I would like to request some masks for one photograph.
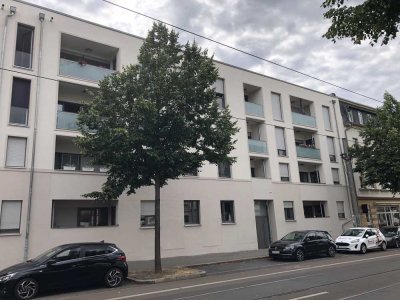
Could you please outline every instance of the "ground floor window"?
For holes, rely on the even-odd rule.
[[[118,201],[103,202],[92,200],[53,200],[52,223],[52,228],[66,228],[87,227],[110,226],[116,225],[116,210]]]
[[[327,217],[326,212],[326,201],[303,201],[303,205],[304,213],[305,218],[320,218]]]
[[[141,227],[154,227],[155,225],[155,201],[153,200],[142,200],[141,203]]]
[[[338,218],[340,219],[344,219],[345,217],[344,202],[345,201],[337,201],[336,204],[337,202]]]
[[[221,215],[222,223],[235,223],[234,203],[234,201],[228,201],[224,200],[220,202],[221,208]]]
[[[184,224],[187,225],[191,225],[200,224],[200,210],[199,205],[200,207],[200,201],[198,200],[185,200],[184,203]]]
[[[21,210],[22,206],[22,201],[18,200],[2,200],[0,208],[0,233],[19,233],[20,231]]]
[[[284,201],[283,204],[284,204],[284,208],[285,220],[288,221],[293,221],[295,220],[294,215],[294,206],[293,201]]]
[[[400,213],[399,206],[397,205],[380,205],[376,207],[379,226],[379,227],[386,226],[400,226]]]

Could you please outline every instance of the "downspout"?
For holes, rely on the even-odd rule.
[[[2,83],[4,64],[4,58],[5,48],[7,33],[8,22],[9,18],[16,14],[16,9],[13,5],[12,7],[11,5],[9,14],[6,17],[3,34],[1,51],[0,58],[0,92],[2,89]],[[3,5],[2,8],[3,10]]]
[[[351,193],[349,183],[349,181],[347,177],[346,167],[344,159],[342,158],[341,160],[343,168],[343,171],[346,173],[344,177],[345,177],[346,190],[347,200],[351,216],[352,216],[350,219],[346,220],[346,222],[342,224],[342,228],[344,231],[344,226],[346,225],[353,220],[354,216],[354,213],[352,205]],[[338,124],[337,114],[335,105],[337,100],[332,100],[333,108],[335,119],[335,124],[337,132],[337,136],[339,141],[339,145],[341,153],[344,153],[344,151],[342,143],[342,138],[341,140]]]
[[[28,198],[27,216],[26,223],[25,238],[24,257],[24,261],[28,260],[29,246],[30,224],[31,217],[32,203],[33,193],[34,175],[35,161],[36,145],[37,133],[38,115],[39,107],[40,85],[41,65],[42,57],[43,27],[43,23],[45,18],[45,14],[39,12],[40,28],[39,47],[37,79],[36,90],[35,102],[34,119],[34,129],[32,141],[32,151],[30,171],[29,191]]]

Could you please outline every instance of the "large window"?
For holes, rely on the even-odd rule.
[[[272,106],[273,116],[274,120],[283,121],[283,117],[281,105],[281,96],[280,94],[272,93],[271,96]]]
[[[231,178],[231,165],[229,163],[225,162],[218,164],[218,176],[224,178]]]
[[[18,200],[4,200],[1,202],[0,213],[0,233],[19,233],[20,231],[21,210],[22,206],[22,201]]]
[[[326,201],[304,201],[303,204],[304,214],[305,218],[322,218],[327,217],[326,210]]]
[[[213,86],[215,89],[217,100],[217,101],[219,108],[225,108],[225,102],[224,85],[224,80],[222,79],[217,79]]]
[[[326,131],[327,130],[331,131],[332,129],[330,113],[329,107],[323,106],[322,107],[324,122],[324,126]]]
[[[289,165],[286,163],[279,163],[280,176],[281,180],[286,182],[290,181],[289,170]]]
[[[376,207],[379,226],[379,227],[386,226],[400,226],[400,213],[399,206],[397,205],[380,205]]]
[[[327,137],[327,141],[329,154],[330,160],[332,162],[336,162],[336,154],[334,142],[334,138],[332,137]]]
[[[18,78],[13,78],[12,94],[11,101],[10,116],[9,123],[14,124],[27,125],[28,123],[30,97],[31,80],[29,80]]]
[[[21,67],[28,68],[32,68],[32,59],[33,47],[34,29],[33,27],[21,24],[18,24],[17,32],[16,47],[15,59],[14,64]]]
[[[184,224],[187,225],[196,225],[200,224],[200,201],[198,200],[185,200],[184,203]]]
[[[344,219],[345,217],[344,201],[337,201],[336,204],[337,202],[338,218],[340,219]]]
[[[294,215],[294,206],[293,201],[285,201],[283,202],[284,208],[285,220],[288,221],[293,221],[295,220]]]
[[[141,203],[141,219],[140,223],[141,227],[154,227],[155,225],[155,201],[153,200],[142,200]]]
[[[235,222],[234,201],[228,201],[224,200],[220,202],[221,208],[221,217],[222,223],[235,223]]]
[[[275,132],[277,147],[278,156],[286,156],[287,154],[286,149],[285,136],[284,132],[284,128],[279,127],[275,127]]]
[[[108,168],[105,166],[96,165],[92,164],[92,161],[90,157],[82,156],[81,154],[71,153],[64,153],[56,152],[55,155],[55,167],[54,165],[55,170],[75,171],[94,172],[107,172]]]
[[[27,140],[26,138],[16,137],[8,137],[7,147],[6,160],[6,167],[25,167],[26,146]]]
[[[116,225],[116,213],[117,201],[102,202],[93,200],[53,200],[52,228],[66,228],[87,227],[110,226]]]

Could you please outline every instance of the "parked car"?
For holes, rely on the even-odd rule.
[[[289,233],[279,240],[271,244],[269,251],[269,256],[273,258],[291,258],[299,261],[303,261],[307,257],[315,255],[325,254],[331,257],[335,257],[335,250],[336,246],[332,238],[328,232],[316,230],[305,230],[303,231],[294,231]]]
[[[16,298],[25,300],[34,298],[39,291],[76,286],[82,284],[102,283],[106,286],[111,288],[119,286],[127,275],[128,269],[124,252],[118,248],[115,244],[99,242],[101,243],[77,243],[58,246],[47,251],[35,258],[0,271],[0,296],[15,296]]]
[[[392,247],[399,248],[400,246],[400,228],[395,226],[384,226],[386,227],[381,227],[380,230],[385,237],[387,245],[387,247]]]
[[[380,231],[379,229],[364,227],[359,227],[355,228],[350,228],[346,230],[343,234],[336,239],[336,247],[337,251],[344,251],[359,252],[365,254],[367,250],[376,249],[386,250],[387,244],[385,237]]]

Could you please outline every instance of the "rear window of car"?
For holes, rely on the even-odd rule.
[[[87,257],[95,256],[99,255],[103,255],[111,253],[115,251],[115,249],[110,246],[106,245],[98,245],[94,246],[88,246],[85,248],[85,252],[84,256]]]

